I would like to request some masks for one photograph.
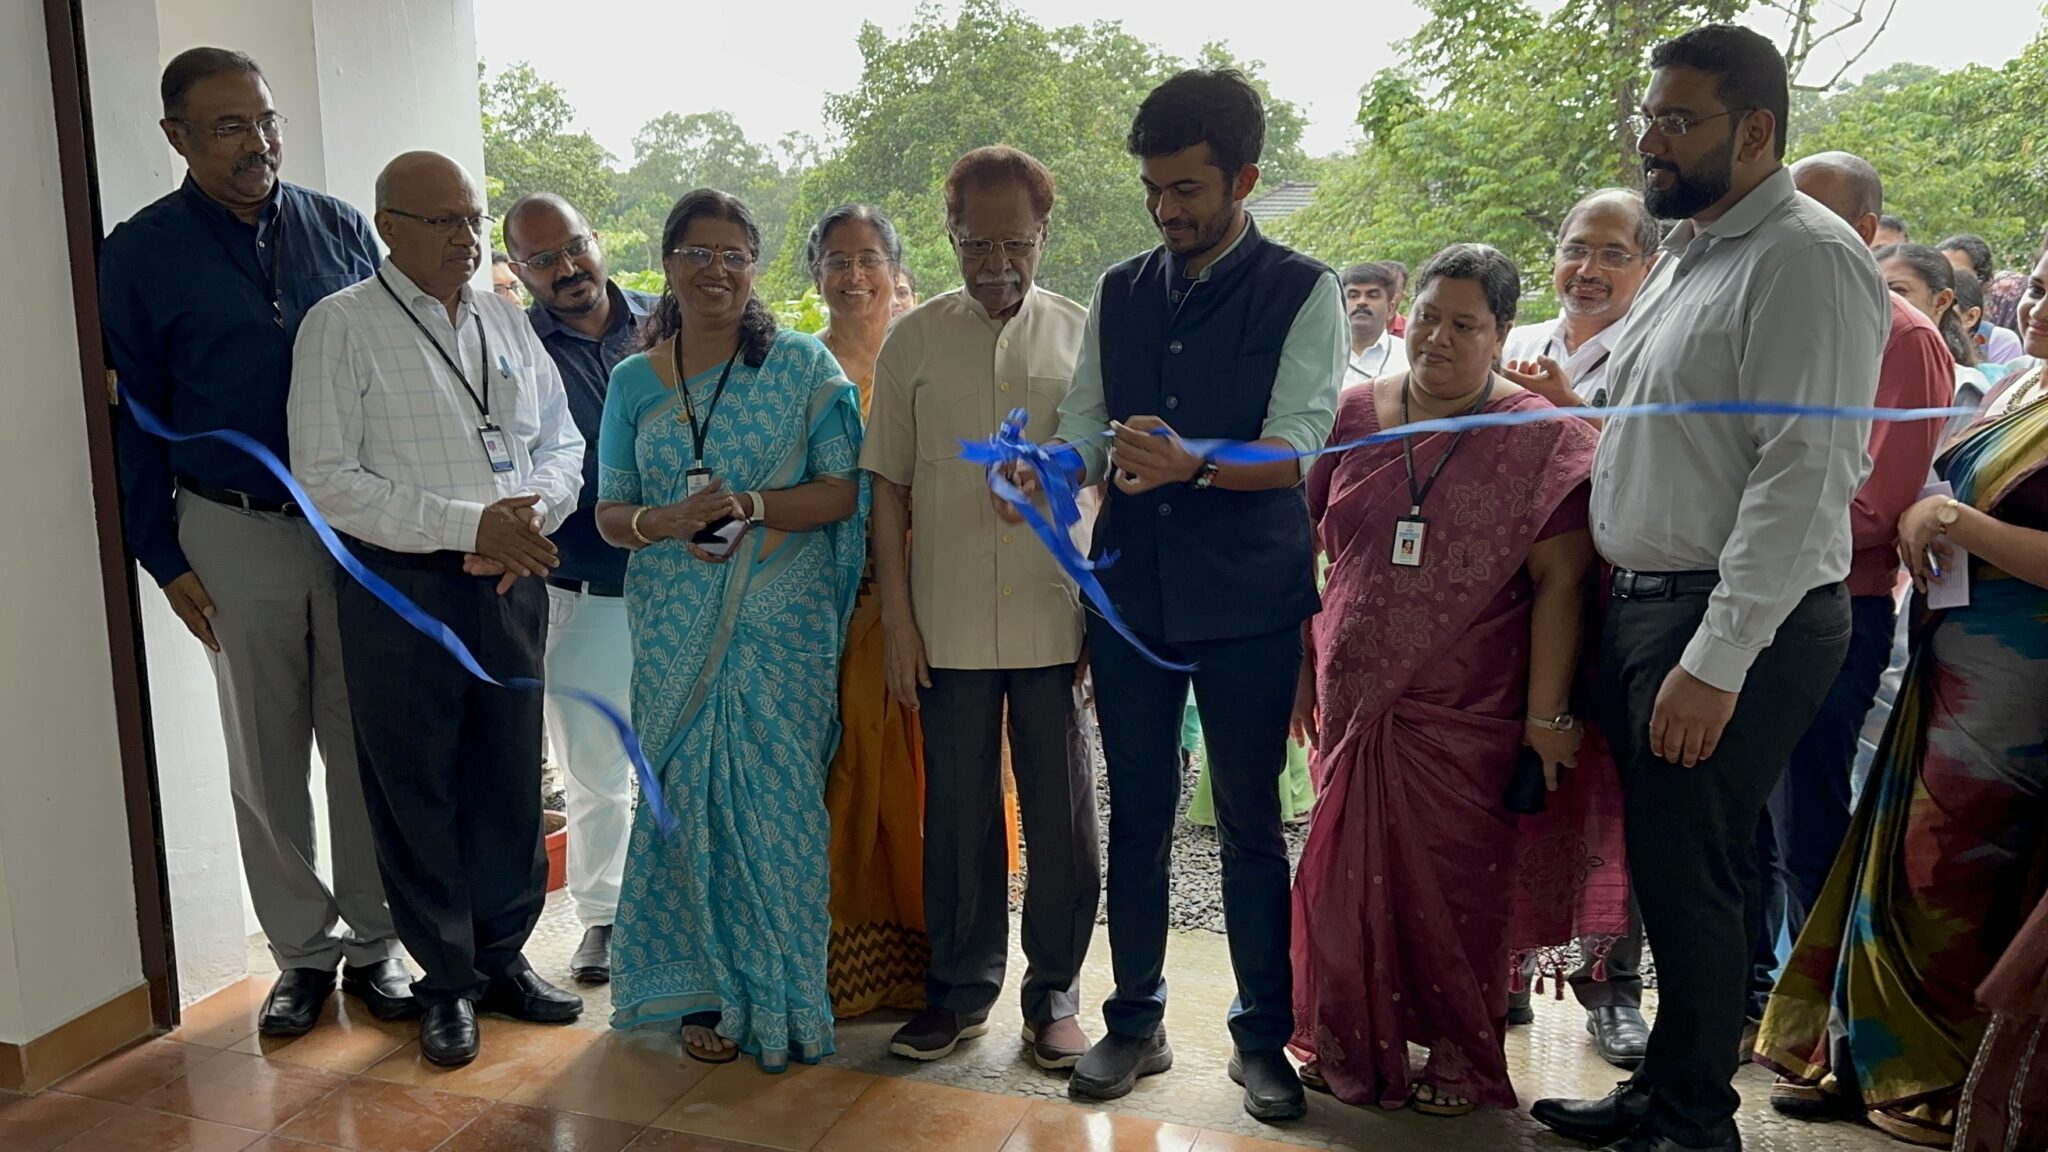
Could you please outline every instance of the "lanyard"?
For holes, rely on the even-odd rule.
[[[740,347],[736,346],[734,351],[725,364],[701,425],[697,419],[693,400],[684,377],[680,333],[671,340],[674,371],[677,379],[677,388],[692,432],[694,459],[699,466],[703,463],[705,441],[718,404],[726,387],[734,364],[739,357]]]
[[[1462,429],[1452,436],[1450,443],[1421,487],[1417,489],[1412,447],[1413,437],[1404,436],[1401,441],[1408,488],[1411,499],[1411,516],[1419,516],[1424,502],[1467,430]],[[1401,420],[1404,425],[1409,422],[1409,390],[1411,386],[1410,374],[1403,374],[1400,407]],[[1493,386],[1493,378],[1490,373],[1487,383],[1476,401],[1463,415],[1471,415],[1482,409],[1489,399]]]
[[[1351,365],[1352,370],[1364,376],[1371,377],[1377,375],[1378,371],[1384,368],[1391,356],[1391,344],[1377,343],[1367,352],[1377,350],[1381,354],[1378,362],[1373,369],[1369,371],[1361,366],[1364,353],[1357,358],[1353,358]]]
[[[464,371],[385,280],[380,269],[375,275],[379,283],[450,369],[478,409],[481,418],[480,429],[494,428],[490,418],[488,393],[489,365],[488,343],[479,311],[473,310],[472,316],[480,342],[480,373],[484,388],[481,395],[471,386]]]

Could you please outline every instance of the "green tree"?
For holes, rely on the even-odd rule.
[[[570,132],[574,111],[561,87],[541,79],[531,65],[520,61],[493,78],[484,78],[479,64],[486,174],[491,212],[500,217],[512,201],[530,192],[549,191],[561,194],[589,214],[608,210],[612,200],[612,156],[586,132]]]
[[[631,270],[658,268],[660,232],[669,210],[680,195],[698,187],[713,187],[742,199],[755,214],[764,234],[764,264],[774,262],[787,231],[799,173],[785,170],[768,147],[751,141],[729,112],[716,110],[691,114],[665,113],[646,123],[634,139],[634,164],[614,180],[618,191],[608,219],[607,250],[616,269]],[[786,150],[802,154],[803,145],[792,142]]]
[[[928,5],[897,38],[868,23],[857,38],[864,69],[855,89],[826,98],[825,121],[844,146],[804,175],[782,257],[767,279],[776,297],[796,296],[810,279],[794,254],[812,220],[846,200],[874,203],[895,220],[906,244],[908,260],[930,293],[957,284],[957,268],[946,239],[942,193],[944,176],[957,157],[973,147],[1006,142],[1046,162],[1058,185],[1051,239],[1039,276],[1049,289],[1085,299],[1103,268],[1158,242],[1145,213],[1133,163],[1122,151],[1130,117],[1148,90],[1184,65],[1113,23],[1047,28],[1001,0],[967,0],[953,20]],[[1266,167],[1279,174],[1305,166],[1300,147],[1301,112],[1283,101],[1271,101]],[[1206,64],[1236,64],[1223,45],[1211,45],[1200,56]]]

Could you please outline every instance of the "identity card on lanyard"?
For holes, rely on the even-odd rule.
[[[479,420],[477,428],[480,443],[493,474],[514,471],[514,460],[509,436],[491,419],[489,408],[489,355],[487,338],[479,311],[472,312],[480,346],[480,370],[483,387],[481,394],[470,383],[463,369],[389,285],[379,270],[375,276],[386,292],[412,322],[455,376],[477,408]]]
[[[1423,504],[1464,435],[1462,428],[1451,437],[1450,443],[1425,481],[1417,486],[1411,437],[1403,437],[1401,443],[1411,506],[1409,514],[1396,519],[1390,562],[1395,566],[1420,567],[1424,561],[1428,522],[1422,515]],[[1400,413],[1402,425],[1409,423],[1409,404],[1410,374],[1404,374],[1401,387]],[[1466,415],[1476,413],[1484,407],[1490,397],[1493,382],[1492,377]]]

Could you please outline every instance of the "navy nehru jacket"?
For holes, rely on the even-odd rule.
[[[606,283],[611,303],[610,322],[602,340],[594,340],[562,321],[537,302],[528,309],[529,320],[559,370],[573,420],[588,447],[583,460],[584,480],[576,510],[551,538],[557,547],[561,564],[552,575],[562,579],[614,585],[623,584],[629,553],[603,540],[595,525],[594,508],[598,498],[598,443],[607,386],[612,368],[636,350],[639,324],[658,302],[655,296]]]
[[[116,227],[103,243],[100,256],[100,306],[104,331],[117,379],[135,398],[179,432],[233,429],[259,440],[289,465],[285,408],[290,383],[293,339],[306,312],[322,298],[371,276],[380,261],[375,237],[364,215],[339,199],[280,181],[254,228],[202,192],[188,176],[182,186]],[[290,494],[260,463],[228,445],[210,441],[170,444],[141,432],[125,405],[116,407],[119,469],[129,550],[160,585],[191,570],[177,541],[173,495],[178,478],[272,502],[287,501]]]

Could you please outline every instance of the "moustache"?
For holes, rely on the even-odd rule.
[[[274,170],[277,166],[277,160],[268,153],[257,153],[244,158],[235,165],[235,172],[252,171],[259,167],[268,167]]]
[[[1353,309],[1349,314],[1352,318],[1371,317],[1377,315],[1376,309],[1368,305],[1362,305]]]
[[[558,280],[553,286],[553,290],[558,293],[562,292],[583,284],[590,283],[592,279],[589,273],[579,271],[576,275]]]
[[[1644,157],[1642,161],[1642,168],[1645,175],[1661,170],[1669,171],[1674,175],[1681,175],[1679,168],[1673,163],[1652,157]]]
[[[1567,292],[1583,287],[1596,288],[1603,291],[1612,292],[1611,284],[1598,279],[1579,277],[1574,277],[1567,282],[1565,288]]]
[[[1194,221],[1183,218],[1176,218],[1157,222],[1160,229],[1179,228],[1194,230],[1197,226]]]

